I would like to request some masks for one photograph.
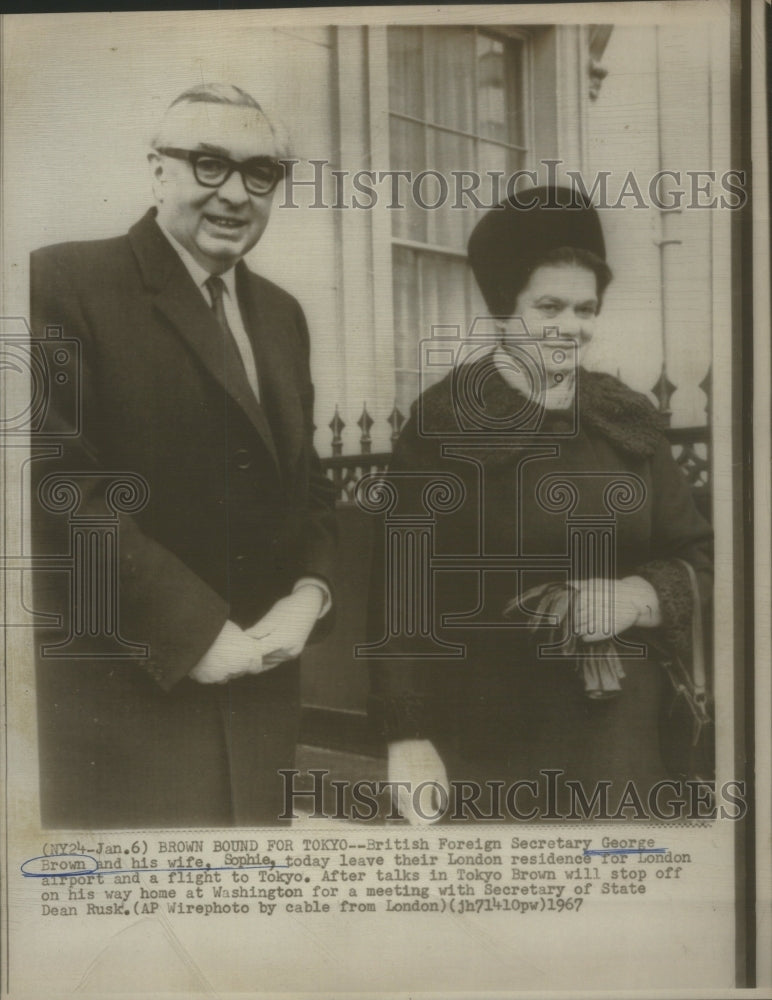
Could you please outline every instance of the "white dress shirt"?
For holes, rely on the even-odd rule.
[[[234,266],[219,275],[224,284],[223,304],[227,320],[243,363],[247,378],[256,398],[260,399],[258,378],[254,355],[237,300]],[[253,667],[255,644],[254,640],[232,621],[227,621],[212,645],[194,669],[224,661],[234,666],[243,665],[244,671]],[[212,308],[212,299],[205,284],[212,274],[201,266],[184,246],[159,221],[159,226],[180,258],[200,292],[208,308]],[[294,584],[293,593],[305,586],[315,586],[322,592],[323,598],[318,620],[324,617],[331,608],[332,600],[330,589],[323,579],[316,577],[302,577]]]
[[[228,324],[241,357],[248,381],[256,398],[260,399],[258,379],[254,355],[249,337],[246,331],[237,298],[235,279],[235,266],[218,275],[224,283],[223,305]],[[167,229],[161,225],[160,227],[167,237],[178,254],[209,307],[214,306],[206,283],[212,275],[196,261],[189,251],[180,244]]]

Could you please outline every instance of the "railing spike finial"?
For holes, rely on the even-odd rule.
[[[706,396],[706,405],[705,407],[707,420],[707,424],[710,425],[712,418],[712,365],[710,365],[703,380],[699,383],[699,387]]]
[[[651,391],[655,396],[658,402],[659,411],[667,420],[669,425],[672,413],[670,406],[671,399],[677,388],[669,379],[667,375],[665,364],[663,363],[660,375],[658,379],[652,387]]]
[[[370,454],[372,440],[370,434],[370,430],[374,423],[373,418],[368,414],[366,403],[364,401],[362,413],[357,423],[362,432],[360,438],[360,446],[361,454]]]
[[[398,408],[395,400],[394,406],[387,420],[392,429],[391,439],[392,445],[396,442],[406,421],[406,419]]]
[[[342,432],[346,425],[340,416],[337,404],[336,403],[334,415],[328,426],[333,431],[332,446],[332,455],[342,455]]]

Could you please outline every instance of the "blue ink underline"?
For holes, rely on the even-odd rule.
[[[637,854],[662,854],[667,853],[668,848],[660,847],[658,848],[640,848],[618,849],[585,849],[583,854],[598,856],[614,855]]]
[[[65,855],[42,855],[26,860],[20,867],[20,872],[24,878],[51,878],[92,877],[96,875],[118,875],[148,873],[192,872],[204,873],[210,871],[233,871],[261,869],[265,870],[286,869],[290,865],[269,864],[230,866],[212,866],[161,868],[104,869],[99,867],[97,860],[92,855],[69,854]],[[87,859],[94,862],[95,867],[91,868],[60,871],[29,872],[25,867],[35,861],[44,859],[48,860],[52,858],[68,859],[67,858]]]
[[[27,860],[20,867],[21,875],[26,878],[47,878],[92,877],[96,875],[120,875],[146,873],[196,872],[288,869],[290,865],[268,864],[229,866],[211,866],[159,868],[149,867],[122,869],[100,868],[97,859],[90,855],[76,854],[64,855],[40,855]],[[27,866],[38,860],[50,860],[51,858],[72,859],[87,859],[93,863],[93,867],[61,871],[47,871],[35,872],[27,870]],[[651,848],[584,849],[583,854],[587,856],[607,856],[637,854],[667,854],[668,847]]]

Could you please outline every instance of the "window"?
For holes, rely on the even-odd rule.
[[[408,199],[406,209],[392,211],[392,255],[396,392],[397,406],[405,414],[418,392],[418,344],[436,324],[459,325],[464,332],[475,315],[486,311],[466,260],[466,242],[481,213],[466,197],[466,207],[453,207],[456,198],[453,171],[500,172],[502,196],[507,176],[525,166],[527,125],[525,113],[526,41],[473,27],[392,27],[388,29],[389,119],[390,165],[392,170],[409,170],[413,178],[423,171],[435,171],[448,180],[449,192],[444,199],[437,179],[428,174],[421,183],[420,196],[427,208]],[[491,196],[490,183],[482,183],[478,194],[481,201],[488,204]]]

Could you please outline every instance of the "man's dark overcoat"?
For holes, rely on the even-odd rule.
[[[31,263],[32,324],[35,338],[54,325],[81,344],[79,375],[61,384],[51,377],[52,396],[39,442],[54,445],[60,456],[33,458],[31,493],[37,555],[68,553],[72,513],[52,513],[40,504],[40,491],[51,493],[50,474],[71,474],[81,494],[76,516],[88,519],[105,513],[107,485],[126,472],[142,478],[149,494],[142,510],[120,516],[118,535],[118,630],[123,640],[146,647],[145,656],[104,657],[104,640],[82,638],[65,658],[48,655],[69,634],[72,613],[77,624],[87,595],[62,572],[37,572],[36,610],[61,614],[63,628],[39,628],[36,644],[49,647],[37,668],[42,815],[45,826],[106,828],[274,823],[281,808],[280,768],[293,765],[299,703],[298,662],[222,684],[204,685],[187,677],[230,618],[243,628],[253,624],[304,575],[329,577],[334,543],[333,498],[313,446],[313,390],[309,370],[309,336],[301,308],[293,297],[238,263],[236,277],[240,304],[257,363],[261,405],[252,394],[234,344],[225,340],[214,316],[179,257],[158,226],[152,209],[126,236],[110,240],[59,245],[35,251]],[[79,411],[82,433],[70,435]]]

